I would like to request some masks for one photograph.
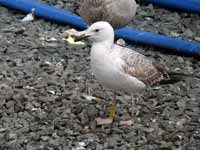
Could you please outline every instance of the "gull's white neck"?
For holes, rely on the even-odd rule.
[[[91,51],[90,53],[92,68],[94,67],[92,66],[97,66],[103,62],[105,62],[107,59],[108,56],[109,58],[109,54],[112,50],[112,45],[113,43],[109,41],[110,42],[106,41],[102,41],[104,42],[96,42],[92,43]]]
[[[97,53],[105,53],[110,51],[113,44],[113,41],[111,40],[105,40],[107,41],[97,42],[92,43],[92,51],[100,51]]]

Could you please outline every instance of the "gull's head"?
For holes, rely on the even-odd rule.
[[[114,39],[114,31],[111,25],[107,22],[103,21],[98,21],[100,22],[97,22],[93,24],[87,29],[83,31],[82,32],[81,37],[84,38],[88,38],[91,42],[96,43],[106,42],[113,43]]]

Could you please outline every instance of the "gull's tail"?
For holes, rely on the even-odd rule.
[[[197,76],[193,74],[188,74],[176,72],[170,71],[164,66],[160,64],[154,64],[154,65],[163,75],[163,80],[160,81],[160,84],[173,84],[178,82],[183,81],[189,78],[200,78],[200,77]]]
[[[173,84],[178,82],[183,81],[189,78],[198,78],[193,74],[187,74],[175,72],[168,72],[168,76],[170,77],[165,80],[161,81],[161,84]]]

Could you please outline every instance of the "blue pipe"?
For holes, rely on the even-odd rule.
[[[198,57],[200,57],[200,43],[187,41],[173,38],[148,32],[140,31],[127,28],[123,28],[115,31],[116,37],[125,39],[131,41],[148,44],[156,46],[170,49],[175,50],[179,52],[184,53]],[[81,29],[85,29],[87,28],[87,24],[78,16],[69,12],[62,10],[56,8],[48,5],[47,4],[39,3],[33,0],[0,0],[0,4],[16,9],[20,10],[27,13],[31,12],[32,8],[35,8],[35,15],[39,17],[42,17],[49,20],[65,23],[76,27]]]
[[[34,14],[39,17],[50,20],[59,22],[64,23],[83,29],[87,28],[87,24],[78,16],[74,14],[71,13],[71,12],[56,8],[43,3],[40,3],[35,0],[0,0],[0,6],[1,4],[11,8],[20,10],[26,13],[30,13],[33,7],[35,10]]]
[[[146,2],[159,5],[162,6],[175,9],[179,9],[184,11],[193,12],[191,13],[196,13],[200,14],[200,0],[143,0]]]
[[[133,30],[128,28],[121,28],[123,29],[118,29],[115,34],[117,35],[115,36],[122,38],[126,40],[130,40],[130,39],[135,42],[143,43],[156,46],[170,49],[175,50],[180,53],[183,53],[195,56],[200,56],[200,43],[195,42],[191,42],[184,40],[182,40],[166,36],[153,33],[149,32]]]

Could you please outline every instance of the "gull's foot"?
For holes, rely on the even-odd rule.
[[[119,124],[123,126],[130,126],[134,123],[133,122],[132,120],[126,120],[124,121],[120,121],[120,123]]]
[[[117,44],[124,47],[126,46],[126,44],[125,40],[124,40],[120,38],[120,39],[117,40],[116,43]]]
[[[103,118],[97,118],[95,119],[98,126],[99,125],[108,125],[113,123],[113,120],[109,118],[101,119]],[[119,125],[123,126],[128,127],[132,125],[133,125],[134,122],[131,120],[123,120],[125,121],[121,121],[120,120]]]
[[[108,125],[113,123],[113,120],[109,118],[104,119],[100,118],[96,118],[95,121],[96,119],[97,125]]]

